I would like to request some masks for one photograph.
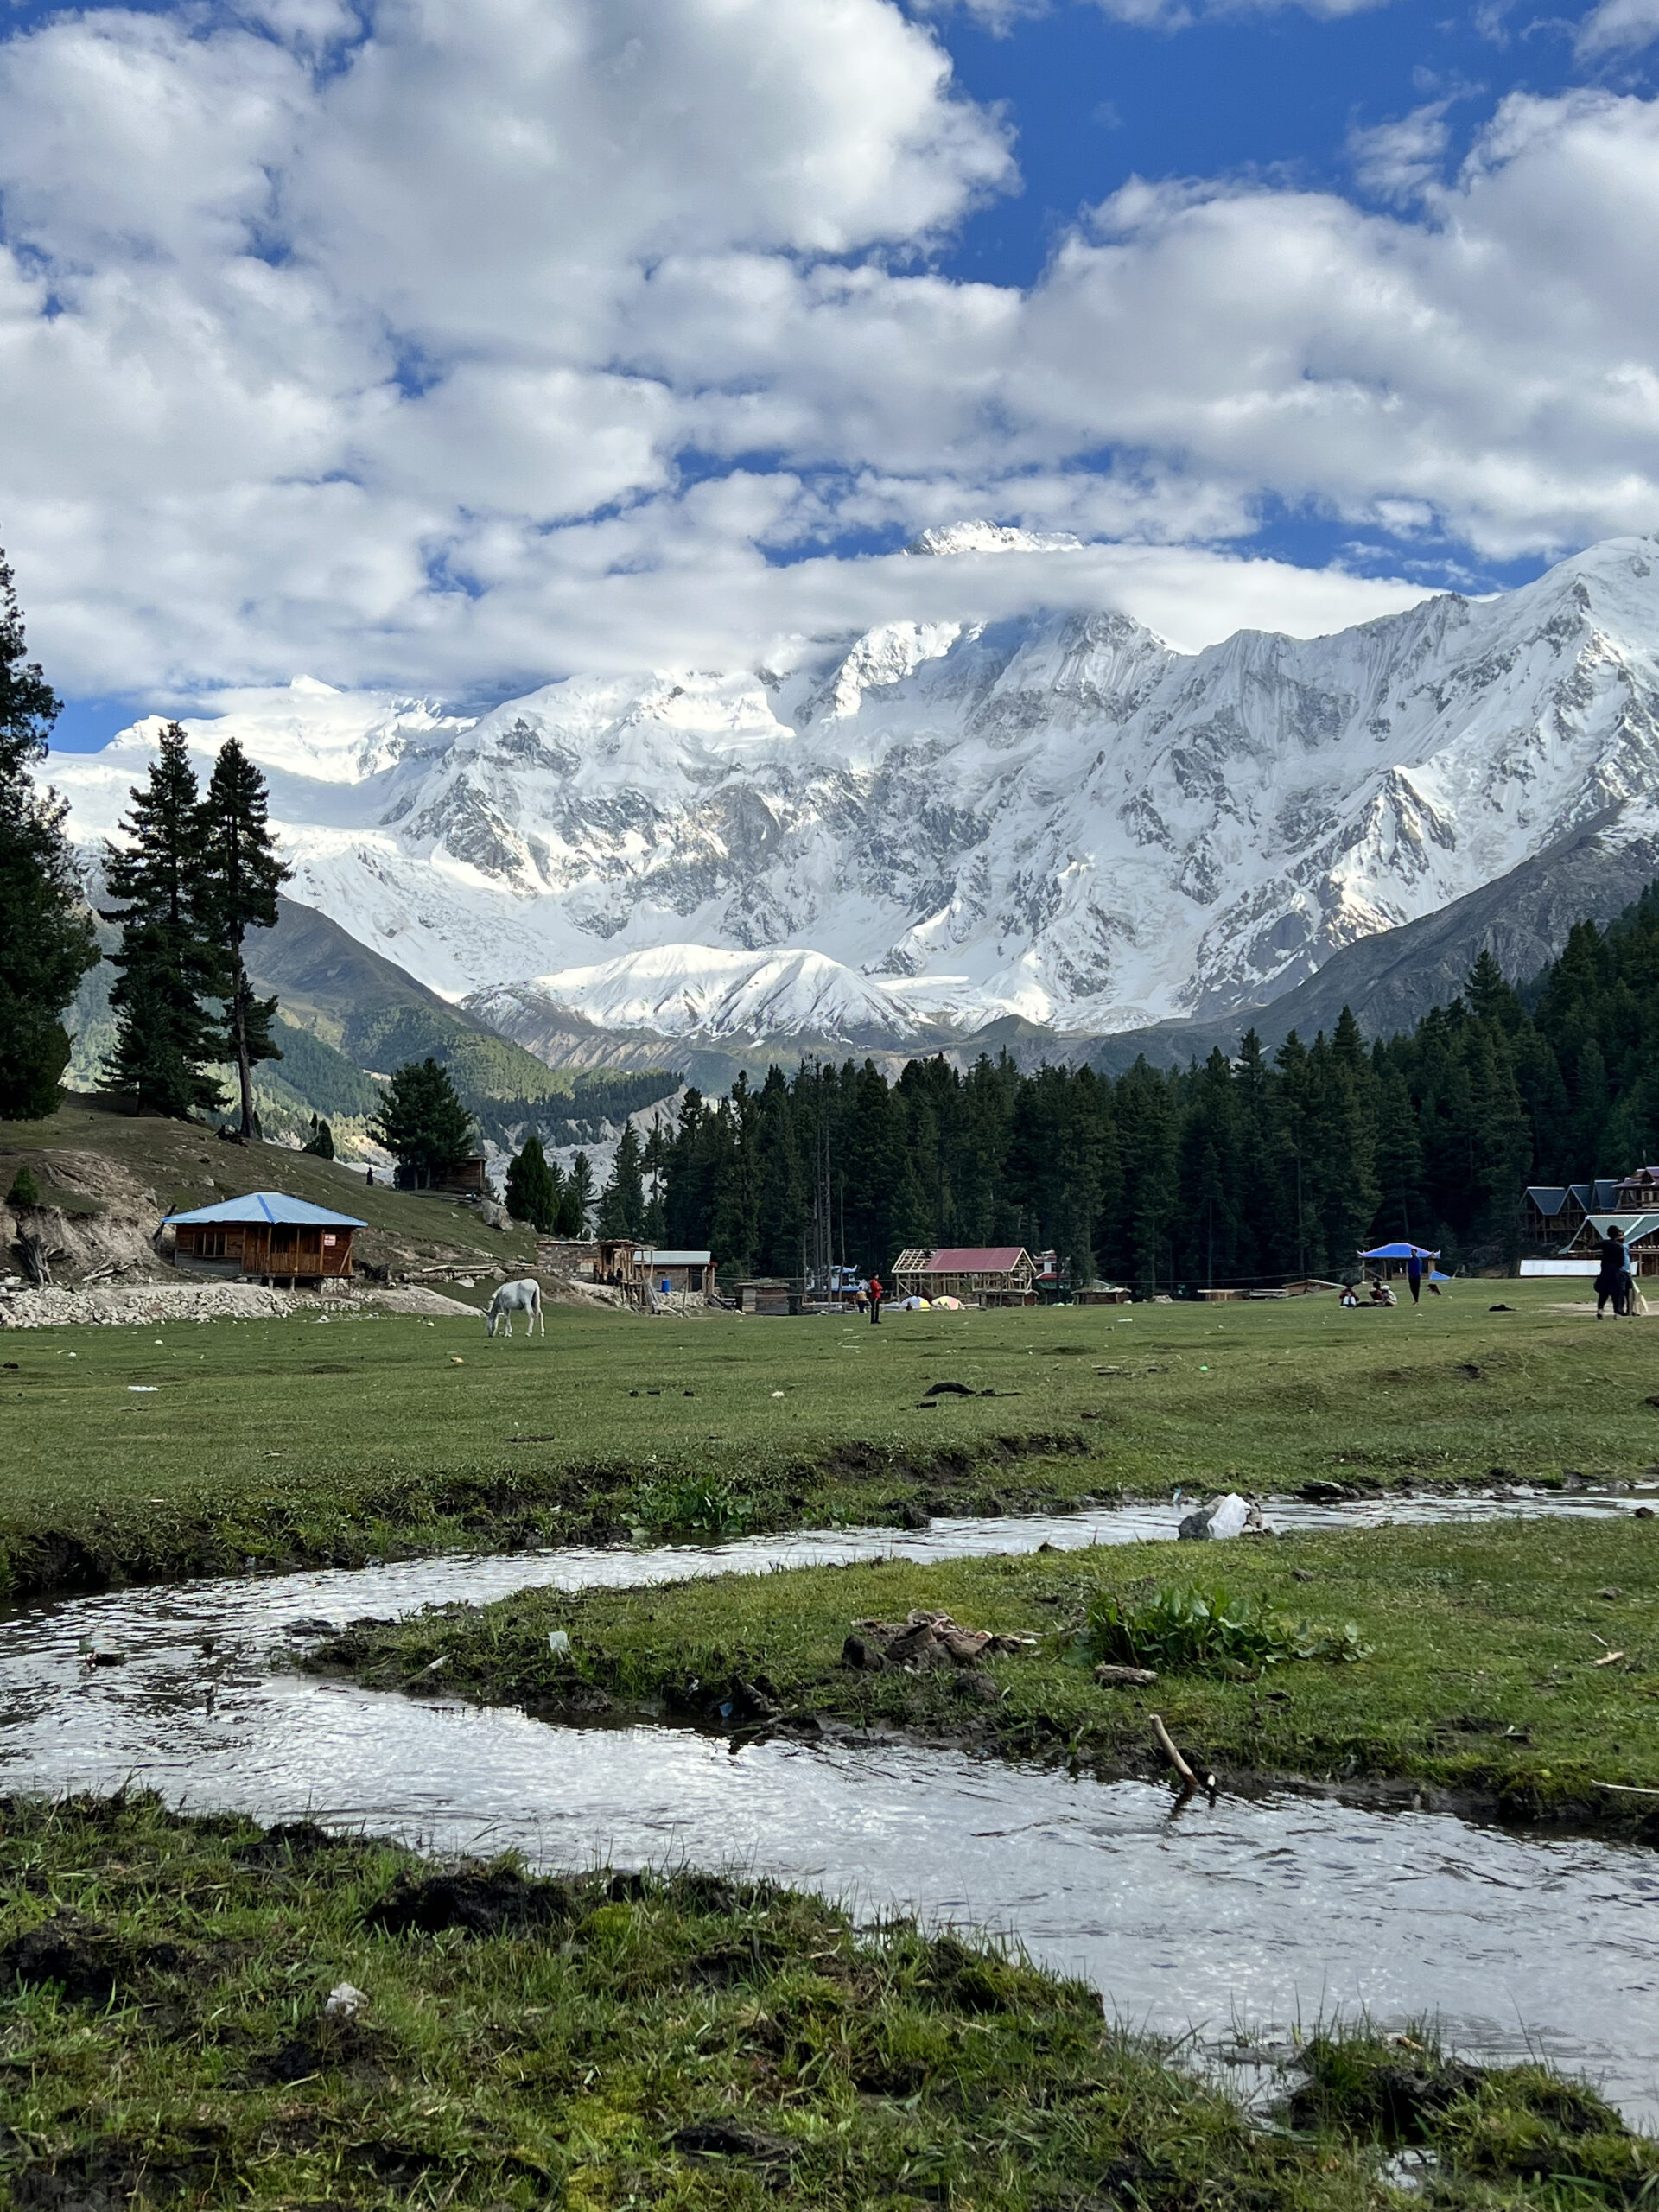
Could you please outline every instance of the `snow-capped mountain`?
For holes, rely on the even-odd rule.
[[[1336,635],[1306,640],[1250,631],[1185,656],[1122,613],[1030,617],[986,626],[897,620],[855,638],[798,646],[763,668],[569,677],[468,721],[424,705],[335,693],[310,683],[233,702],[223,718],[190,726],[205,752],[232,730],[267,768],[298,897],[448,996],[467,995],[510,1033],[571,1020],[670,1037],[789,1036],[933,1041],[1007,1014],[1077,1035],[1261,1003],[1311,975],[1334,950],[1477,890],[1594,817],[1633,837],[1659,829],[1659,540],[1628,537],[1592,548],[1521,590],[1484,602],[1446,594]],[[47,772],[70,798],[75,835],[107,832],[157,727],[143,723],[96,756],[54,755]],[[970,524],[916,541],[918,554],[1029,550],[1023,534]]]

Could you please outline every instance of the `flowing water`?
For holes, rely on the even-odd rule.
[[[308,1814],[448,1852],[518,1847],[531,1862],[733,1865],[847,1897],[861,1910],[901,1908],[1015,1931],[1040,1958],[1092,1979],[1118,2016],[1225,2048],[1241,2030],[1281,2036],[1296,2023],[1363,2009],[1390,2026],[1430,2013],[1470,2056],[1502,2061],[1531,2050],[1599,2080],[1633,2118],[1659,2123],[1659,1859],[1638,1848],[1580,1840],[1526,1840],[1438,1815],[1375,1814],[1294,1796],[1173,1807],[1167,1792],[1141,1783],[1107,1784],[899,1744],[732,1746],[693,1731],[652,1726],[552,1727],[517,1713],[367,1692],[272,1668],[296,1625],[495,1595],[537,1583],[576,1587],[883,1555],[925,1559],[1172,1535],[1179,1507],[1012,1521],[937,1522],[925,1532],[836,1531],[695,1549],[566,1552],[194,1583],[29,1608],[0,1623],[0,1789],[109,1789],[133,1781],[187,1808],[239,1808],[266,1821]],[[1545,1495],[1270,1510],[1285,1528],[1539,1512],[1624,1514],[1632,1497]],[[88,1667],[89,1649],[123,1662]]]

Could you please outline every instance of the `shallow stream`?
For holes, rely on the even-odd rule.
[[[1582,1840],[1526,1840],[1438,1815],[1369,1813],[1294,1796],[1172,1808],[1168,1793],[1141,1783],[1105,1783],[905,1745],[727,1745],[691,1731],[648,1726],[554,1727],[512,1712],[368,1692],[272,1669],[295,1623],[395,1614],[454,1599],[485,1599],[540,1582],[573,1588],[889,1554],[914,1560],[1172,1535],[1182,1508],[1159,1506],[1047,1518],[937,1522],[926,1531],[840,1530],[690,1550],[562,1552],[193,1583],[30,1607],[0,1623],[0,1790],[149,1786],[186,1808],[239,1808],[266,1821],[307,1814],[447,1851],[519,1848],[532,1862],[732,1865],[846,1897],[864,1910],[904,1908],[1014,1931],[1047,1962],[1088,1974],[1125,2021],[1195,2034],[1213,2056],[1243,2030],[1268,2035],[1363,2007],[1389,2026],[1436,2013],[1458,2048],[1491,2060],[1534,2050],[1599,2080],[1633,2118],[1659,2126],[1659,1859],[1646,1850]],[[1546,1494],[1269,1510],[1274,1525],[1325,1527],[1522,1513],[1628,1514],[1635,1497]],[[87,1650],[125,1655],[120,1664],[88,1667]]]

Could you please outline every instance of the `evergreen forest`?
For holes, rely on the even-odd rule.
[[[1577,1180],[1659,1159],[1659,885],[1606,930],[1580,923],[1554,966],[1519,991],[1483,953],[1457,1001],[1430,1012],[1412,1031],[1368,1046],[1351,1013],[1308,1043],[1293,1034],[1270,1055],[1251,1031],[1236,1052],[1167,1072],[1140,1061],[1116,1080],[1085,1066],[1022,1072],[1006,1057],[960,1071],[941,1058],[910,1062],[891,1083],[870,1061],[772,1069],[758,1086],[742,1079],[718,1103],[689,1093],[676,1134],[653,1135],[643,1148],[643,1177],[601,1199],[608,1223],[671,1245],[711,1246],[723,1267],[783,1275],[803,1273],[815,1189],[827,1164],[835,1252],[884,1270],[906,1246],[1012,1242],[1057,1251],[1074,1283],[1104,1275],[1145,1291],[1341,1273],[1366,1243],[1400,1236],[1443,1249],[1446,1267],[1512,1261],[1519,1249],[1521,1196],[1528,1182]]]

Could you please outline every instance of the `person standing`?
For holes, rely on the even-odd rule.
[[[1623,1311],[1628,1255],[1621,1225],[1611,1222],[1599,1243],[1599,1264],[1595,1283],[1598,1319],[1603,1318],[1604,1309],[1611,1300],[1616,1317]]]
[[[1407,1267],[1407,1278],[1412,1301],[1414,1306],[1420,1303],[1423,1269],[1421,1256],[1414,1248],[1409,1253]]]
[[[868,1298],[872,1325],[879,1324],[881,1304],[885,1296],[885,1292],[879,1275],[873,1274],[868,1284]]]

